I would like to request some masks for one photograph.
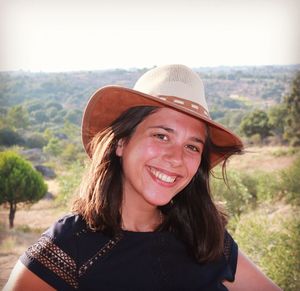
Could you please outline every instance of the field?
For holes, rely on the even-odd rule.
[[[29,207],[18,209],[16,213],[15,226],[13,230],[8,230],[8,210],[1,206],[0,211],[0,289],[4,286],[11,270],[21,254],[25,251],[28,246],[37,240],[41,233],[63,214],[69,210],[65,208],[61,208],[53,199],[44,199]],[[296,155],[290,152],[290,149],[282,147],[252,147],[246,150],[246,154],[232,158],[229,163],[229,169],[236,169],[245,172],[254,172],[258,170],[268,172],[278,171],[286,168],[292,164]],[[283,215],[290,213],[290,206],[282,205],[278,202],[272,209],[265,209],[265,213],[280,213]],[[49,191],[55,196],[59,194],[59,186],[56,180],[48,180]]]

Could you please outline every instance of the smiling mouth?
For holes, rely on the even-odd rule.
[[[150,170],[151,172],[155,177],[163,182],[168,183],[174,183],[175,179],[176,181],[176,176],[172,176],[166,175],[166,174],[159,171],[158,170],[151,167]]]

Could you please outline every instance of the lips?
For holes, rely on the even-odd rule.
[[[171,184],[175,182],[175,181],[178,176],[176,175],[169,175],[155,168],[151,167],[150,168],[150,172],[159,180],[163,182]]]

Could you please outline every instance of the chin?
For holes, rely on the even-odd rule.
[[[146,197],[147,202],[153,205],[154,206],[163,206],[167,204],[171,201],[173,197],[171,197],[167,199],[164,196],[164,199],[155,198],[151,197],[148,197],[148,200]]]

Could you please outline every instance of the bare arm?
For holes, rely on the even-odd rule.
[[[238,290],[247,291],[278,291],[282,290],[259,270],[243,253],[239,251],[238,256],[237,269],[234,282],[229,282],[227,281],[223,283],[230,291],[240,291]]]
[[[12,271],[10,275],[9,279],[4,288],[3,291],[22,291],[26,290],[37,291],[43,290],[44,291],[51,291],[56,290],[28,269],[19,261],[18,261]]]

